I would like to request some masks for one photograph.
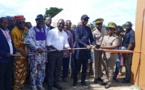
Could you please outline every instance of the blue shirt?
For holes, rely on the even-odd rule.
[[[75,48],[86,48],[88,44],[89,45],[95,45],[95,40],[94,42],[93,36],[91,30],[91,28],[87,26],[78,25],[75,30]],[[87,50],[78,50],[74,51],[77,53],[75,53],[76,57],[76,59],[89,59],[90,57],[90,50],[86,49]]]
[[[131,28],[131,30],[127,30],[125,33],[122,45],[123,46],[127,48],[128,48],[128,46],[130,43],[134,45],[135,43],[135,37],[134,32]],[[132,47],[132,49],[133,49],[133,48]]]

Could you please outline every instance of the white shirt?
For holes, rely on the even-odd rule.
[[[10,54],[13,54],[13,47],[11,37],[9,33],[9,30],[3,30],[0,28],[4,35],[8,43],[10,50]]]
[[[51,46],[51,45],[55,47],[55,48],[59,50],[63,50],[63,48],[69,47],[68,41],[68,37],[66,33],[66,31],[65,33],[63,29],[61,32],[57,29],[59,28],[55,28],[53,29],[49,31],[48,30],[46,41],[47,42],[47,46]]]

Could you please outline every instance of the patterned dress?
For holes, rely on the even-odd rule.
[[[30,79],[31,87],[35,87],[34,88],[38,86],[42,86],[43,81],[44,81],[45,74],[45,70],[46,64],[45,66],[47,59],[47,54],[48,53],[44,52],[43,53],[32,56],[29,57],[28,60],[30,64]],[[40,30],[35,27],[34,27],[30,29],[29,29],[28,33],[25,39],[24,43],[27,43],[28,45],[28,52],[31,53],[36,53],[36,51],[39,47],[40,48],[45,51],[47,50],[46,47],[46,32],[45,28],[43,28]]]
[[[15,57],[14,62],[14,90],[19,90],[22,86],[25,81],[27,73],[27,58],[22,56],[20,57]],[[15,48],[16,47],[24,50],[27,51],[27,49],[25,45],[23,43],[25,36],[27,33],[27,29],[26,27],[24,31],[23,29],[23,31],[18,29],[18,27],[15,27],[11,32],[11,36],[14,43]],[[16,54],[20,54],[20,52],[16,52]]]

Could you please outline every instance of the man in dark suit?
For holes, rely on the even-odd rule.
[[[51,27],[52,19],[51,17],[46,17],[45,22],[45,27],[47,31],[47,32],[54,28],[52,25]],[[46,74],[45,79],[44,78],[44,83],[47,83],[47,65],[49,64],[46,64],[46,72],[45,70]]]
[[[54,28],[52,25],[51,27],[52,19],[51,17],[46,17],[45,22],[46,25],[45,26],[47,30],[48,31]]]
[[[13,63],[13,59],[12,55],[14,52],[14,46],[12,40],[10,36],[9,31],[7,28],[8,24],[8,21],[6,17],[1,17],[0,20],[0,43],[1,41],[0,46],[0,90],[11,90],[12,88],[12,79]]]
[[[81,84],[86,88],[88,88],[88,86],[85,81],[87,72],[88,59],[91,57],[90,53],[91,45],[93,45],[92,49],[93,48],[95,48],[95,42],[92,35],[91,28],[87,26],[86,26],[88,22],[89,17],[86,15],[82,15],[81,20],[81,24],[76,27],[75,32],[75,48],[86,48],[88,49],[80,50],[76,50],[75,53],[75,57],[74,64],[75,62],[74,75],[74,79],[72,87],[75,88],[76,88],[77,83],[78,79],[77,77],[79,70],[80,72],[81,64],[82,66],[82,71]]]

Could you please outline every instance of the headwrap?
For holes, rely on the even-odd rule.
[[[14,16],[14,17],[16,21],[20,20],[25,19],[23,15],[16,15],[18,16]]]

